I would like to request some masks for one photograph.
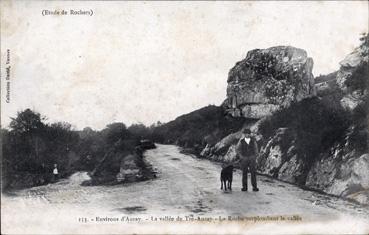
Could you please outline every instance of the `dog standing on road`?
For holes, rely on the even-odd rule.
[[[223,168],[222,169],[220,178],[221,182],[221,190],[223,190],[223,184],[224,186],[224,190],[227,191],[227,187],[230,191],[232,191],[232,187],[233,171],[233,165],[229,165]]]

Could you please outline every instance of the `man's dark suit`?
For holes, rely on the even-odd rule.
[[[255,191],[257,190],[256,173],[256,158],[259,152],[256,140],[252,137],[250,137],[250,140],[249,145],[246,141],[245,138],[241,138],[238,143],[236,147],[236,151],[238,156],[240,159],[241,166],[242,172],[242,185],[243,189],[247,190],[247,178],[248,170],[250,171],[251,175],[251,182],[252,186]]]

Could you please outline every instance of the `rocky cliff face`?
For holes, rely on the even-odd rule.
[[[269,115],[282,107],[286,107],[293,102],[298,101],[316,94],[312,72],[313,61],[304,50],[288,46],[279,46],[266,49],[257,49],[248,52],[245,59],[237,63],[230,71],[228,77],[227,97],[223,104],[227,112],[236,117],[240,116],[258,119]]]
[[[287,128],[278,128],[275,134],[261,149],[260,154],[257,159],[258,168],[259,172],[290,182],[294,183],[301,182],[297,179],[302,175],[303,169],[302,170],[303,163],[301,159],[297,158],[295,143],[296,137],[295,131]]]
[[[338,143],[330,149],[330,151],[326,152],[320,160],[314,163],[314,164],[309,172],[305,185],[311,188],[318,189],[331,194],[352,199],[364,204],[369,204],[369,154],[367,153],[358,155],[355,151],[347,151],[347,149],[339,143]]]

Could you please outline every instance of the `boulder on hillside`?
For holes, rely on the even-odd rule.
[[[293,101],[298,101],[316,94],[313,75],[312,76],[313,61],[304,50],[288,46],[279,46],[266,49],[256,49],[248,52],[245,59],[237,63],[230,71],[228,77],[227,97],[222,106],[233,116],[242,116],[248,118],[259,119],[268,115],[281,108],[290,105]]]
[[[292,158],[294,154],[294,147],[295,133],[291,130],[287,128],[280,128],[276,130],[275,135],[270,138],[265,146],[262,146],[260,153],[257,159],[257,167],[259,172],[265,174],[272,176],[277,178],[281,167],[286,162]]]
[[[118,182],[133,182],[141,180],[143,176],[142,172],[142,168],[139,163],[141,157],[136,154],[129,154],[122,159],[119,172],[116,176],[117,183]]]
[[[282,180],[287,182],[300,184],[303,182],[305,165],[304,161],[296,155],[293,155],[293,157],[282,165],[278,173],[278,179]]]
[[[243,132],[240,131],[233,133],[225,137],[215,145],[213,151],[217,154],[223,155],[228,152],[228,149],[231,145],[235,145],[241,137],[242,133]]]
[[[236,132],[229,134],[219,141],[214,143],[208,143],[205,148],[201,151],[200,156],[213,159],[213,160],[230,163],[234,161],[236,157],[235,147],[242,135],[242,128],[248,128],[251,130],[257,141],[261,141],[261,137],[262,136],[258,135],[258,131],[260,120],[256,122],[253,120],[248,120],[243,127]]]
[[[203,157],[210,157],[213,153],[213,147],[209,144],[208,143],[200,153],[200,156]]]
[[[328,154],[323,158],[315,163],[309,173],[306,182],[306,186],[324,191],[325,192],[343,197],[350,198],[355,200],[363,204],[369,204],[369,154],[364,154],[357,157],[354,152],[345,153],[342,148],[342,146],[337,146],[331,150],[333,151],[330,155]]]

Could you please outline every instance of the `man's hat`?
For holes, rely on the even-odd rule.
[[[245,134],[251,134],[251,133],[250,129],[246,128],[245,129],[244,128],[242,132]]]

